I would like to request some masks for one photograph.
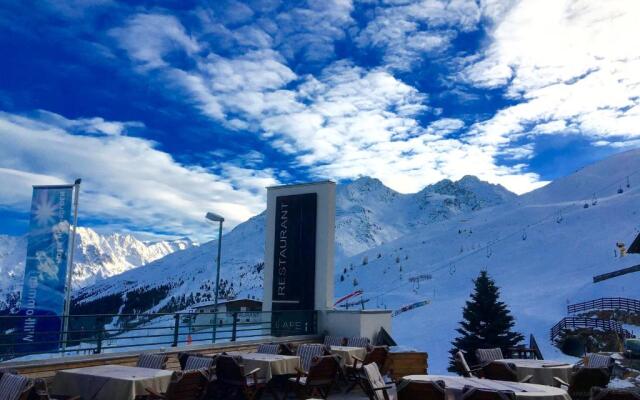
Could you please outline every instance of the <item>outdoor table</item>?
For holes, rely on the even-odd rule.
[[[100,365],[91,367],[62,370],[57,372],[53,380],[52,391],[57,394],[72,396],[80,396],[84,400],[134,400],[136,396],[149,394],[144,388],[149,388],[161,393],[166,391],[174,371],[124,366],[120,365]]]
[[[342,365],[352,365],[354,361],[353,356],[363,360],[366,354],[366,348],[345,346],[330,346],[331,353],[340,356],[340,361]]]
[[[475,378],[467,378],[456,376],[428,375],[411,375],[403,377],[403,380],[419,382],[437,381],[440,380],[445,382],[447,400],[459,400],[462,395],[462,391],[465,386],[469,386],[477,388],[495,390],[502,390],[514,392],[518,400],[571,400],[571,398],[565,390],[555,387],[534,384],[510,382]]]
[[[297,356],[291,356],[257,353],[228,352],[229,355],[240,356],[243,361],[245,373],[259,367],[258,378],[264,378],[268,383],[274,375],[293,375],[297,374],[296,368],[300,368],[300,358]]]
[[[554,379],[555,376],[561,379],[565,382],[569,382],[573,366],[571,364],[548,360],[516,359],[503,359],[495,361],[514,364],[516,368],[516,373],[519,381],[529,375],[533,376],[530,383],[552,386],[560,386]]]

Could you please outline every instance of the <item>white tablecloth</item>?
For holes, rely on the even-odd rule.
[[[519,380],[524,379],[527,375],[532,375],[533,377],[530,383],[559,387],[559,384],[553,378],[557,377],[568,383],[573,366],[571,364],[563,363],[558,361],[546,360],[516,359],[505,359],[496,361],[501,362],[513,363],[516,367],[516,372]]]
[[[412,375],[403,377],[403,379],[413,381],[445,381],[447,400],[460,400],[463,388],[469,386],[486,389],[513,391],[519,400],[572,400],[565,390],[559,388],[541,385],[499,381],[485,379],[471,378],[466,378],[455,376],[427,375]]]
[[[270,381],[274,375],[293,375],[297,374],[296,368],[300,368],[300,358],[297,356],[291,356],[268,354],[254,353],[229,352],[230,355],[239,356],[242,358],[244,366],[245,374],[256,368],[260,368],[257,377],[266,379],[266,381]]]
[[[83,400],[132,400],[138,395],[148,394],[144,388],[150,388],[158,392],[165,392],[170,382],[173,371],[142,368],[117,365],[101,365],[92,367],[62,370],[57,372],[53,380],[52,393],[71,396],[81,396]]]
[[[366,354],[366,348],[345,346],[330,346],[331,353],[337,355],[341,357],[341,365],[350,365],[354,363],[353,356],[363,360]]]

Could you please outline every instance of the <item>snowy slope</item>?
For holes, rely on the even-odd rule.
[[[74,256],[74,267],[73,284],[74,288],[90,285],[98,281],[159,259],[173,252],[191,247],[193,243],[188,239],[170,240],[154,242],[143,242],[130,235],[122,235],[118,234],[102,235],[90,229],[79,227],[76,236],[76,248]],[[27,244],[27,236],[16,237],[0,235],[0,276],[4,277],[0,281],[0,310],[6,308],[9,303],[13,303],[17,298],[22,286]]]
[[[566,314],[566,304],[602,297],[621,297],[640,298],[640,274],[632,274],[596,284],[592,283],[592,276],[640,263],[640,255],[614,258],[615,242],[624,242],[628,246],[640,231],[640,151],[636,150],[617,155],[581,170],[534,192],[522,196],[515,202],[434,224],[418,229],[411,234],[353,257],[335,269],[340,272],[347,267],[344,281],[336,280],[336,297],[361,287],[370,301],[366,306],[396,309],[402,305],[425,299],[432,300],[430,305],[399,315],[393,321],[393,335],[403,345],[429,351],[431,371],[442,372],[446,369],[448,352],[464,304],[472,289],[472,279],[485,267],[502,289],[502,294],[517,319],[517,329],[526,334],[534,333],[547,358],[561,357],[549,343],[549,329]],[[432,274],[432,279],[418,285],[410,283],[407,279],[420,274]],[[595,207],[591,201],[595,192],[597,201]],[[369,261],[366,266],[361,263],[366,255]],[[626,179],[629,174],[630,187],[626,188]],[[585,199],[589,200],[589,208],[584,208]],[[617,193],[621,185],[624,193]]]
[[[419,193],[402,195],[384,186],[380,181],[369,178],[362,178],[346,185],[338,185],[337,192],[336,240],[336,261],[362,251],[396,239],[412,231],[418,226],[425,226],[431,223],[467,213],[492,205],[514,200],[516,196],[502,187],[482,182],[472,177],[466,177],[457,182],[443,181],[427,187]],[[146,293],[143,298],[130,301],[129,309],[145,310],[158,311],[170,311],[186,307],[195,302],[210,299],[214,279],[213,272],[218,242],[213,241],[196,248],[172,254],[141,269],[128,272],[83,289],[76,297],[79,303],[87,305],[86,311],[116,312],[125,308],[121,298],[124,293]],[[263,213],[239,225],[224,237],[221,274],[226,294],[258,297],[262,296],[262,266],[264,251],[264,236],[265,214]],[[106,309],[99,305],[99,299],[111,296]]]

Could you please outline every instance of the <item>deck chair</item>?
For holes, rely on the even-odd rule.
[[[585,357],[583,362],[585,367],[590,368],[606,368],[610,370],[610,374],[615,363],[613,358],[611,356],[595,353],[588,353]]]
[[[33,380],[24,376],[7,372],[0,373],[0,398],[11,400],[28,400],[33,392],[34,384]]]
[[[432,400],[446,400],[445,386],[445,382],[441,381],[415,382],[417,381],[401,381],[398,388],[398,400],[421,400],[425,399]]]
[[[476,366],[470,367],[463,352],[460,350],[454,354],[454,360],[455,364],[458,374],[462,376],[467,378],[478,377],[482,377],[482,369],[480,366]]]
[[[162,369],[162,370],[166,369],[166,365],[169,357],[165,354],[143,353],[140,354],[136,365],[137,367],[155,369]]]
[[[184,371],[205,369],[207,371],[211,371],[215,365],[216,357],[191,355],[186,359],[185,365],[183,369]]]
[[[346,345],[352,347],[360,347],[364,348],[368,346],[370,343],[370,339],[365,337],[348,337]]]
[[[501,391],[486,389],[482,389],[473,387],[465,386],[463,389],[461,400],[516,400],[515,392],[510,391]]]
[[[475,353],[477,361],[479,364],[483,365],[493,361],[499,360],[504,358],[501,348],[492,348],[490,349],[477,349]]]
[[[598,387],[593,387],[591,391],[591,400],[640,400],[640,392],[636,391],[621,389],[610,389]]]
[[[605,387],[609,384],[610,376],[609,370],[606,368],[590,368],[582,367],[572,374],[570,378],[570,382],[565,382],[561,379],[555,376],[554,379],[561,387],[565,388],[573,400],[585,400],[589,399],[591,395],[591,391],[593,387]]]
[[[339,367],[339,363],[335,356],[331,355],[314,357],[307,372],[297,368],[298,373],[296,377],[289,378],[289,384],[286,389],[284,397],[286,400],[289,390],[293,391],[299,399],[307,399],[315,396],[319,396],[326,400],[333,386],[337,379]]]
[[[246,373],[241,362],[241,358],[223,354],[217,357],[216,366],[216,370],[218,389],[222,399],[234,398],[238,395],[247,400],[256,400],[260,398],[266,387],[266,380],[257,377],[260,367]]]
[[[327,347],[322,344],[302,344],[297,347],[296,355],[300,357],[301,368],[304,372],[308,372],[314,357],[318,357],[331,354]]]
[[[30,399],[37,400],[81,400],[81,396],[69,396],[55,395],[51,395],[46,382],[44,379],[39,378],[35,380],[33,391],[35,392],[35,396]]]
[[[376,363],[365,364],[363,368],[365,377],[365,392],[370,400],[396,400],[397,396],[394,394],[395,386],[386,382],[384,380]]]
[[[519,381],[516,370],[516,366],[512,363],[508,363],[499,361],[495,361],[489,363],[482,367],[482,373],[484,378],[493,380],[497,380],[515,382],[526,383],[530,382],[534,375],[528,375]]]
[[[259,344],[259,345],[256,352],[258,353],[267,354],[281,354],[281,346],[280,344],[270,343],[262,343],[264,344]]]
[[[365,389],[363,382],[366,378],[364,371],[364,365],[368,364],[375,363],[380,371],[384,371],[385,365],[388,358],[389,352],[388,348],[385,346],[373,346],[375,347],[370,347],[362,360],[354,356],[353,358],[354,362],[350,365],[345,365],[345,372],[347,381],[351,383],[347,390],[347,393],[351,391],[356,385],[359,385],[364,391]]]
[[[347,339],[344,337],[336,336],[332,336],[326,335],[324,338],[323,344],[327,346],[343,346],[347,343]]]
[[[201,370],[193,370],[182,372],[175,372],[165,393],[159,393],[150,388],[144,388],[149,394],[144,400],[200,400],[203,396],[206,390],[209,380],[209,376],[207,371],[203,369]]]

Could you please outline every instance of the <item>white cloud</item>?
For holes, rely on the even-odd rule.
[[[278,183],[271,170],[256,171],[232,165],[222,165],[218,174],[197,166],[180,165],[169,155],[156,149],[153,142],[139,138],[124,136],[97,136],[73,135],[58,124],[0,112],[0,185],[11,190],[3,191],[0,200],[3,205],[27,211],[33,184],[72,182],[77,177],[83,178],[80,207],[81,216],[102,218],[115,224],[127,224],[153,232],[169,232],[174,234],[204,237],[210,234],[202,218],[206,211],[213,210],[225,216],[232,226],[261,211],[265,205],[264,186]],[[57,116],[65,125],[75,123]]]

